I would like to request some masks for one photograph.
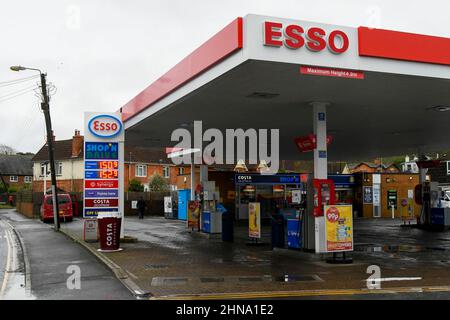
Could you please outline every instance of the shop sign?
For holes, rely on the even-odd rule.
[[[112,208],[110,207],[117,208],[118,206],[118,199],[110,199],[103,198],[99,199],[85,199],[85,206],[91,208]]]
[[[118,198],[118,190],[86,190],[85,198]]]
[[[235,183],[238,184],[298,184],[301,182],[300,175],[296,174],[288,174],[272,175],[250,174],[235,174]]]
[[[366,204],[373,204],[373,189],[372,187],[364,186],[363,189],[363,203]]]
[[[88,129],[91,134],[100,138],[113,138],[121,134],[123,126],[122,121],[117,117],[112,115],[104,114],[93,116],[88,123]]]
[[[353,251],[353,209],[352,205],[327,205],[329,206],[324,206],[325,216],[326,251],[327,252],[336,252]]]
[[[300,66],[300,74],[311,75],[342,78],[357,79],[361,80],[365,78],[364,72],[351,70],[331,68],[316,67],[310,66]]]
[[[189,201],[188,204],[188,228],[190,229],[199,228],[200,210],[200,205],[199,201]]]
[[[121,161],[119,143],[124,141],[123,125],[120,114],[112,113],[108,114],[100,113],[85,113],[85,128],[84,157],[84,217],[97,217],[98,213],[103,212],[119,212],[119,199],[121,190],[119,188],[119,173]]]
[[[249,237],[252,238],[260,239],[261,237],[261,222],[260,207],[260,203],[249,203]]]
[[[301,202],[301,190],[297,189],[296,190],[292,190],[292,203],[295,204],[300,204]]]
[[[293,24],[284,26],[282,23],[266,21],[264,25],[263,43],[265,46],[280,47],[284,46],[290,49],[296,50],[305,47],[310,51],[315,52],[319,52],[326,49],[334,54],[341,54],[347,51],[349,47],[349,39],[346,33],[340,30],[333,30],[327,36],[327,31],[319,27],[312,27],[308,29],[304,29],[302,26]]]
[[[164,213],[172,213],[172,198],[171,196],[168,196],[164,197]]]

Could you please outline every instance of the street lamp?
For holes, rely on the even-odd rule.
[[[53,142],[53,134],[49,106],[49,99],[47,91],[46,80],[46,74],[39,69],[20,66],[11,66],[10,69],[15,72],[27,70],[38,71],[40,74],[41,83],[42,97],[41,108],[44,114],[46,126],[47,137],[47,141],[49,157],[51,176],[52,192],[52,196],[54,219],[55,231],[58,231],[60,227],[59,218],[59,208],[57,192],[56,173],[54,157]]]

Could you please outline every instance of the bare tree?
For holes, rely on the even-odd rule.
[[[13,148],[9,146],[2,144],[0,144],[0,155],[12,155],[17,153],[17,151]]]

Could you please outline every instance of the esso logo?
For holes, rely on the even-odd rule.
[[[338,221],[339,219],[339,211],[336,207],[332,207],[327,210],[326,215],[327,220],[331,223],[334,223]]]
[[[281,47],[283,45],[288,48],[293,49],[299,49],[305,46],[309,51],[318,52],[324,50],[326,47],[331,52],[335,54],[341,54],[348,50],[349,46],[349,38],[342,30],[333,30],[327,36],[327,32],[323,29],[318,27],[313,27],[306,29],[298,25],[288,25],[284,27],[282,23],[274,22],[264,22],[264,45],[267,46]]]
[[[122,122],[114,116],[108,115],[100,115],[91,119],[88,126],[89,131],[95,136],[101,138],[112,138],[118,135],[122,132]]]

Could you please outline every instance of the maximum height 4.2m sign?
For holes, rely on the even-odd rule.
[[[84,167],[84,207],[83,216],[86,218],[96,218],[100,212],[120,212],[120,200],[122,192],[120,181],[123,168],[123,155],[124,129],[120,113],[96,113],[86,112],[85,117]]]

